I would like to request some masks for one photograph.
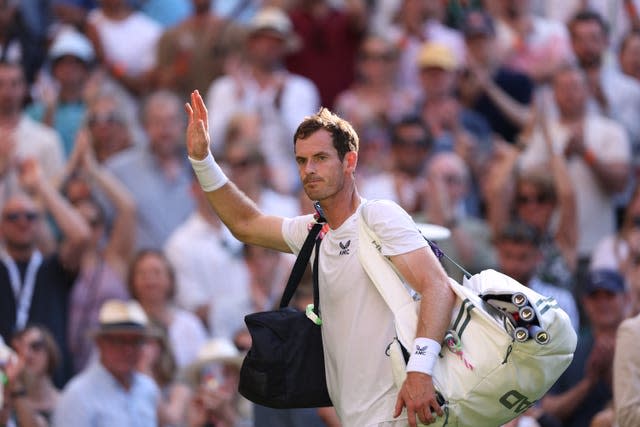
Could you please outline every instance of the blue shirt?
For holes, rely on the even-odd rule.
[[[62,103],[57,106],[54,116],[53,128],[59,133],[62,140],[65,158],[69,158],[74,146],[76,134],[82,125],[86,109],[86,105],[81,102],[73,102],[71,103]],[[39,122],[43,121],[45,110],[44,105],[40,103],[35,103],[26,108],[26,112],[30,117]]]
[[[186,154],[182,156],[183,164],[176,177],[168,178],[163,172],[156,158],[147,147],[135,147],[117,154],[106,161],[107,168],[125,185],[132,194],[137,205],[136,249],[151,248],[161,249],[172,232],[185,221],[194,210],[195,206],[190,190],[191,182],[191,167],[188,162]]]
[[[53,427],[157,427],[157,406],[159,399],[159,389],[151,378],[139,373],[134,373],[132,383],[129,391],[124,389],[99,361],[95,362],[73,379],[63,391],[56,407],[53,418]]]

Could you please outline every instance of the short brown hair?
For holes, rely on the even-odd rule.
[[[332,112],[325,107],[321,107],[317,113],[311,116],[306,117],[298,127],[294,135],[293,141],[295,146],[297,140],[304,140],[320,129],[325,129],[331,134],[334,147],[337,151],[341,161],[347,153],[351,151],[357,152],[359,148],[359,138],[356,132],[350,123]]]

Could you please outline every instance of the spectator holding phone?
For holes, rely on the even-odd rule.
[[[251,403],[238,394],[238,388],[240,369],[243,358],[233,343],[225,338],[214,338],[206,343],[200,348],[196,361],[187,367],[185,373],[186,380],[194,387],[194,394],[188,412],[188,427],[246,427],[253,426],[251,411]]]

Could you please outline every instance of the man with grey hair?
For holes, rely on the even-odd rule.
[[[190,194],[191,172],[184,156],[183,140],[185,126],[181,100],[173,93],[166,91],[158,91],[151,94],[145,101],[142,108],[142,123],[149,141],[144,147],[133,147],[114,156],[105,163],[107,167],[132,193],[138,208],[136,247],[141,247],[161,249],[169,236],[188,216],[194,209],[194,202]]]
[[[70,382],[61,395],[54,413],[53,427],[84,427],[104,425],[126,427],[157,427],[157,406],[159,399],[159,391],[154,381],[146,375],[136,372],[136,365],[142,354],[142,346],[147,336],[148,319],[140,305],[135,301],[108,300],[102,306],[99,315],[100,326],[93,332],[95,341],[99,351],[99,358]]]

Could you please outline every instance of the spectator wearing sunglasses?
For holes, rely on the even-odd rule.
[[[53,383],[52,378],[61,361],[59,349],[53,337],[46,327],[33,324],[17,332],[12,343],[22,362],[23,370],[12,387],[12,398],[24,398],[29,404],[38,420],[38,426],[49,426],[52,414],[58,400],[60,391]]]
[[[605,268],[614,270],[619,272],[625,277],[630,288],[630,294],[633,302],[632,307],[633,315],[640,313],[640,185],[636,184],[633,194],[624,212],[620,229],[616,232],[604,237],[598,244],[595,249],[591,260],[590,269],[598,269]]]
[[[0,333],[7,342],[16,330],[24,328],[28,323],[37,322],[49,328],[62,352],[64,363],[56,371],[54,378],[57,386],[63,385],[70,372],[70,360],[67,344],[67,323],[69,295],[79,268],[79,260],[89,238],[89,227],[81,215],[60,195],[43,174],[35,160],[24,161],[21,169],[20,182],[27,193],[19,193],[10,197],[2,209],[0,220],[0,236],[3,241],[0,266]],[[63,237],[58,249],[51,254],[41,253],[38,247],[40,225],[45,211],[52,216]],[[36,202],[36,198],[42,201],[44,212]]]
[[[551,151],[551,157],[545,167],[522,169],[516,167],[519,155],[519,151],[509,144],[502,142],[496,144],[495,155],[484,186],[484,191],[489,223],[495,235],[507,221],[515,218],[532,226],[540,235],[540,244],[542,259],[538,266],[538,275],[547,283],[572,291],[575,283],[574,277],[577,261],[578,220],[575,186],[569,175],[568,162],[563,154]],[[535,113],[534,121],[529,125],[530,128],[539,127],[546,130],[546,123],[539,114]],[[551,140],[547,137],[546,143],[551,146]]]

